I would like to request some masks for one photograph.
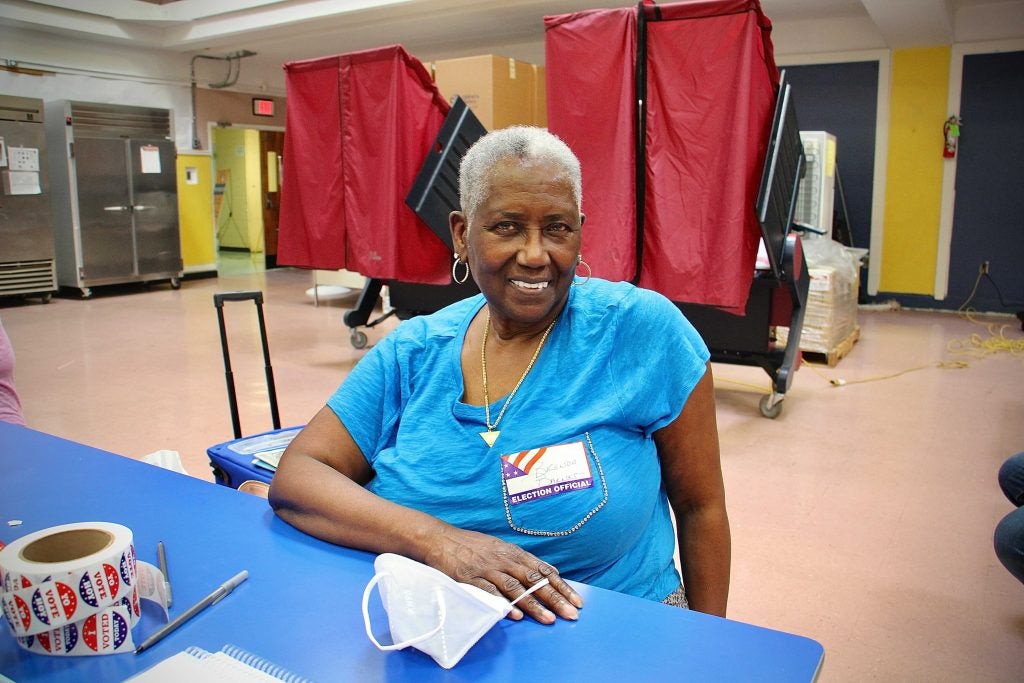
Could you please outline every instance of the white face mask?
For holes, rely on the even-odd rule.
[[[382,651],[397,650],[412,646],[431,656],[438,664],[447,669],[452,668],[483,635],[510,612],[515,603],[548,583],[547,578],[540,581],[512,602],[471,585],[457,582],[436,569],[399,555],[386,553],[379,555],[374,564],[376,572],[365,588],[362,603],[366,633],[375,646]],[[388,617],[390,632],[395,644],[383,646],[372,633],[368,608],[369,597],[374,586],[378,584],[383,605]]]

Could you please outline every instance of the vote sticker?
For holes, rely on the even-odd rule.
[[[106,585],[109,591],[110,599],[114,598],[119,593],[120,587],[120,578],[117,569],[111,565],[104,563],[102,579],[105,579]],[[97,577],[99,580],[101,577]],[[126,583],[130,585],[127,581]]]
[[[24,630],[28,630],[31,624],[31,613],[28,605],[19,595],[14,595],[12,601],[9,606],[9,609],[5,609],[8,618],[14,621],[15,618],[21,622]]]
[[[3,572],[3,592],[13,592],[19,589],[31,587],[32,583],[29,577],[13,573]]]
[[[128,636],[129,628],[128,622],[119,610],[109,609],[98,614],[92,615],[82,622],[82,638],[87,647],[94,652],[107,652],[115,650],[123,645]]]
[[[136,564],[136,560],[133,546],[130,544],[121,557],[120,567],[121,577],[125,584],[130,585],[133,583]]]
[[[39,633],[37,637],[39,643],[44,648],[46,652],[54,654],[66,654],[73,651],[78,641],[78,630],[75,624],[68,624],[60,628],[51,631]]]
[[[43,586],[34,592],[31,599],[31,604],[33,612],[38,619],[45,624],[58,623],[62,619],[70,619],[77,609],[77,598],[74,589],[62,582],[54,581],[49,585]]]

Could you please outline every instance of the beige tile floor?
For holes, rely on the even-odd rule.
[[[953,315],[925,311],[860,311],[861,339],[836,367],[801,367],[778,420],[762,419],[757,410],[758,392],[767,388],[767,375],[760,369],[728,365],[715,366],[720,433],[733,534],[734,556],[730,618],[815,637],[827,650],[820,681],[1024,681],[1024,588],[1000,566],[992,551],[991,530],[1009,507],[995,483],[1001,460],[1024,447],[1024,357],[1003,353],[969,360],[966,369],[938,369],[937,361],[964,358],[947,353],[947,343],[977,334],[987,339],[989,329]],[[258,273],[238,259],[217,279],[186,281],[178,292],[164,285],[98,290],[92,300],[57,298],[48,305],[0,302],[0,315],[17,351],[17,380],[30,426],[134,458],[159,449],[179,450],[190,474],[210,480],[205,448],[232,436],[212,293],[232,289],[262,289],[282,417],[286,426],[307,421],[364,352],[352,349],[342,318],[355,296],[315,305],[306,292],[313,282],[310,273],[284,269]],[[270,428],[254,310],[250,304],[231,304],[226,312],[245,433]],[[861,380],[890,375],[925,365],[930,366],[884,380],[833,387],[827,379]],[[371,344],[394,326],[393,319],[369,331]],[[1011,339],[1023,336],[1015,319],[1001,318]]]

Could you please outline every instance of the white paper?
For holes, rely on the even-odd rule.
[[[287,447],[295,436],[302,428],[301,427],[291,429],[250,437],[227,446],[230,450],[243,455],[250,455]]]
[[[36,148],[18,147],[9,147],[7,151],[9,169],[12,171],[32,171],[38,173],[40,169],[39,162],[39,150]]]
[[[161,173],[161,166],[159,149],[157,146],[147,145],[140,148],[141,164],[141,172],[144,174],[157,174]]]
[[[36,171],[27,171],[5,170],[2,171],[3,181],[3,190],[6,195],[30,195],[41,194],[41,189],[39,179],[39,173]]]
[[[178,683],[185,681],[192,683],[277,683],[284,680],[309,683],[304,679],[259,658],[227,645],[221,652],[210,653],[197,647],[191,647],[160,662],[141,673],[126,679],[125,683]]]
[[[126,680],[132,683],[180,683],[184,681],[191,683],[278,683],[280,680],[231,658],[220,652],[199,658],[188,652],[180,652],[154,665],[149,669]]]
[[[162,449],[142,456],[141,461],[165,469],[187,475],[189,473],[184,469],[180,454],[176,451],[172,450]]]

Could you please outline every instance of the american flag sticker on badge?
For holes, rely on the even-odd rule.
[[[502,475],[507,491],[509,505],[515,505],[577,490],[593,487],[593,477],[583,441],[537,448],[501,456]]]

